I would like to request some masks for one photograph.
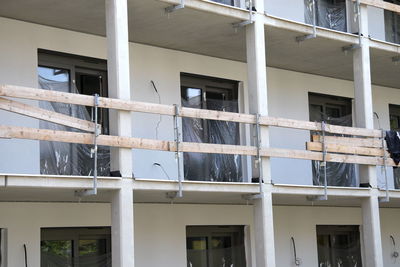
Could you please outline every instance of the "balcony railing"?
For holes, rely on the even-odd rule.
[[[189,108],[175,106],[82,95],[76,94],[7,85],[1,85],[0,90],[0,109],[81,130],[86,132],[63,131],[3,125],[0,126],[0,138],[11,138],[59,142],[123,148],[152,150],[174,152],[178,155],[183,152],[234,155],[241,155],[255,157],[256,161],[269,157],[309,160],[324,162],[349,163],[367,165],[396,166],[392,159],[388,157],[383,140],[383,132],[379,130],[331,125],[322,123],[229,112]],[[179,139],[168,141],[130,137],[114,136],[98,134],[98,128],[94,122],[87,121],[25,104],[3,97],[8,97],[55,102],[69,104],[134,112],[157,114],[171,116],[231,122],[253,125],[258,141],[253,145],[236,145],[183,142]],[[261,146],[263,137],[259,135],[259,128],[265,126],[287,128],[311,131],[312,135],[312,142],[306,142],[304,150],[285,149]]]

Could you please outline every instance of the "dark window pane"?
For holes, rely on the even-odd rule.
[[[73,246],[71,240],[56,240],[54,241],[41,241],[41,267],[57,267],[55,266],[64,267],[73,267]]]

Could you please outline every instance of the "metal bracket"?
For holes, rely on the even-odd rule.
[[[179,114],[179,107],[176,103],[174,106],[174,131],[176,147],[176,151],[175,155],[177,163],[178,175],[179,190],[177,196],[178,197],[183,197],[182,178],[181,173],[180,160],[180,156],[179,147],[180,143],[179,124],[178,120]]]
[[[346,53],[347,52],[360,48],[362,46],[359,44],[353,44],[351,45],[342,47],[342,51]]]
[[[311,5],[310,5],[312,9],[313,28],[313,32],[314,33],[301,36],[296,37],[296,41],[299,43],[307,40],[312,39],[317,37],[316,27],[316,15],[315,0],[312,0]]]
[[[263,176],[262,163],[262,159],[260,154],[261,146],[261,138],[260,119],[260,114],[256,114],[256,125],[255,123],[256,129],[256,142],[257,152],[255,162],[257,167],[259,171],[259,180],[260,192],[263,192]]]
[[[242,194],[242,199],[247,200],[245,201],[249,201],[263,198],[263,195],[261,194],[244,194],[243,196]]]
[[[253,5],[252,0],[250,0],[249,3],[249,20],[243,21],[238,23],[234,23],[232,24],[233,28],[237,29],[238,28],[245,27],[247,25],[254,23],[253,16]]]
[[[381,137],[383,153],[383,162],[382,171],[384,172],[385,182],[385,192],[386,194],[384,198],[379,198],[379,202],[388,202],[390,201],[388,184],[387,169],[387,161],[385,145],[384,136],[385,136],[385,132],[382,128],[381,130]]]
[[[400,62],[400,56],[394,56],[396,57],[392,57],[392,62],[396,63]]]
[[[322,142],[322,154],[323,152],[322,158],[322,162],[319,166],[324,168],[324,195],[308,196],[305,198],[309,201],[323,201],[328,200],[327,185],[327,171],[326,167],[327,163],[326,158],[326,154],[327,154],[325,141],[326,125],[325,121],[323,121],[321,122]]]
[[[93,188],[91,189],[87,189],[80,191],[75,191],[75,196],[80,197],[93,195],[97,195],[97,178],[98,172],[97,174],[98,156],[98,148],[97,139],[100,134],[99,128],[98,125],[98,113],[99,99],[99,95],[95,93],[94,98],[94,108],[92,116],[94,119],[95,128],[94,132],[93,143],[93,147],[91,150],[91,156],[93,159]]]
[[[165,13],[171,13],[176,11],[180,9],[183,9],[185,6],[185,0],[181,0],[180,3],[181,4],[175,5],[170,6],[166,8],[165,9]]]

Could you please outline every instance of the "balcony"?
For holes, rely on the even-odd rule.
[[[101,169],[109,163],[99,164],[98,173],[89,164],[100,163],[101,153],[99,147],[106,151],[106,147],[132,149],[136,157],[145,157],[161,175],[156,177],[181,183],[185,180],[238,183],[236,182],[260,182],[259,170],[262,158],[266,160],[272,158],[272,182],[276,173],[289,177],[293,170],[297,173],[297,180],[291,180],[296,184],[326,186],[359,186],[355,174],[349,174],[350,169],[343,164],[357,164],[373,166],[396,166],[388,156],[381,138],[382,134],[381,130],[372,130],[314,122],[262,116],[219,110],[202,109],[115,99],[100,97],[97,101],[95,97],[50,90],[37,89],[4,85],[0,91],[0,96],[67,104],[67,106],[84,106],[96,109],[121,110],[137,113],[155,114],[173,118],[175,140],[162,140],[149,138],[125,137],[101,134],[97,135],[100,128],[94,122],[58,112],[25,104],[18,101],[1,98],[1,109],[66,127],[45,129],[6,125],[1,125],[0,138],[8,138],[1,142],[11,151],[19,150],[25,141],[17,141],[16,139],[34,140],[50,144],[53,151],[44,150],[40,146],[41,162],[62,161],[54,166],[57,171],[79,168],[83,165],[87,175],[101,176]],[[295,136],[302,132],[309,136],[303,140],[304,149],[292,149],[282,142],[284,148],[262,146],[263,142],[268,142],[260,134],[260,128],[265,127],[289,129]],[[214,122],[214,127],[221,128],[206,144],[203,140],[185,139],[185,132],[188,126],[184,121],[189,119],[198,123],[202,120]],[[232,134],[232,127],[224,131],[224,126],[230,125],[236,129],[239,124],[244,125],[246,131],[251,132],[255,139],[242,142],[232,142],[220,136]],[[79,158],[75,160],[64,160],[63,157],[74,158],[74,152],[68,144],[79,144],[96,155],[92,160]],[[309,180],[312,176],[305,171],[304,166],[311,166],[310,161],[314,161],[314,183]],[[342,176],[353,181],[337,181],[340,177],[339,170],[344,168]],[[31,162],[38,158],[34,151],[30,151]],[[162,157],[167,164],[154,162],[157,157]],[[335,169],[333,176],[323,171]],[[47,164],[41,164],[41,169],[46,171]],[[170,169],[175,169],[175,174],[167,173]],[[150,150],[153,160],[147,156]],[[193,173],[187,170],[192,168],[196,169]],[[274,161],[274,159],[285,159],[282,161]],[[248,157],[244,161],[239,157]],[[242,170],[247,170],[248,177]],[[63,143],[68,146],[60,147]],[[141,154],[142,150],[149,151]],[[134,176],[136,178],[150,178]],[[261,142],[259,147],[257,139]],[[297,161],[308,162],[304,164]]]

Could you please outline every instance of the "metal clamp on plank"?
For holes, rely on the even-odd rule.
[[[386,194],[384,198],[379,198],[379,201],[382,202],[388,202],[390,201],[389,192],[388,182],[387,171],[387,162],[386,149],[384,137],[385,137],[385,132],[382,128],[381,130],[382,134],[381,135],[381,141],[383,153],[383,161],[382,172],[384,173],[385,181],[385,192]]]
[[[247,25],[254,23],[253,16],[253,1],[251,0],[249,2],[249,20],[243,21],[238,23],[234,23],[232,24],[233,28],[238,29],[236,28],[245,27]]]
[[[181,4],[175,5],[170,6],[166,8],[165,7],[165,12],[169,14],[170,13],[171,13],[180,9],[183,9],[185,6],[185,0],[181,0],[180,3]]]
[[[317,37],[316,26],[317,28],[316,21],[316,10],[315,6],[316,6],[315,0],[311,0],[313,1],[309,2],[308,8],[309,8],[312,10],[313,32],[312,34],[309,34],[296,37],[296,41],[299,43],[309,39],[312,39]]]
[[[326,130],[326,125],[325,121],[322,121],[321,124],[322,140],[321,138],[322,148],[322,162],[319,166],[324,168],[324,195],[310,196],[308,196],[306,197],[308,201],[315,201],[328,200],[327,185],[327,159],[326,161],[327,152],[325,140]],[[319,168],[318,173],[320,170]]]
[[[180,153],[179,148],[180,142],[179,123],[178,119],[179,115],[179,107],[176,103],[174,106],[174,134],[176,146],[176,151],[175,155],[177,163],[178,175],[179,190],[177,196],[178,197],[183,197],[182,178],[181,174],[180,157]]]
[[[263,175],[262,164],[262,160],[260,152],[261,148],[261,137],[260,118],[260,114],[256,114],[256,125],[255,123],[256,129],[256,142],[257,152],[255,162],[259,172],[259,180],[260,192],[263,192]]]
[[[97,139],[100,134],[100,131],[98,123],[98,113],[99,99],[99,95],[95,93],[94,98],[94,109],[92,109],[92,117],[94,121],[95,126],[94,128],[93,143],[93,147],[91,150],[91,158],[93,158],[93,188],[89,190],[88,189],[80,191],[75,191],[75,196],[80,197],[93,195],[97,195],[97,179],[98,171],[97,173],[98,157],[98,148]]]

